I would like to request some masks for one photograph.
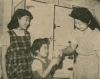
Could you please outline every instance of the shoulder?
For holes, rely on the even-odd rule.
[[[35,66],[42,66],[42,61],[38,60],[39,59],[34,59],[32,64],[33,68]]]
[[[30,32],[31,42],[31,46],[32,44],[35,39],[33,34],[31,33]]]
[[[96,38],[94,40],[100,41],[100,32],[97,32],[94,37]]]
[[[91,34],[92,34],[94,38],[92,39],[95,40],[100,38],[100,33],[99,29],[94,29],[96,30],[93,30]]]
[[[28,31],[25,32],[30,35],[32,37],[34,37],[34,35]]]
[[[97,34],[94,36],[93,42],[92,40],[94,47],[95,50],[100,50],[100,32],[99,33],[95,33]]]
[[[42,64],[42,62],[40,60],[36,59],[34,59],[33,64]]]
[[[41,69],[42,69],[42,62],[40,60],[36,59],[35,58],[32,64],[32,70],[35,71]]]
[[[30,34],[31,38],[34,38],[34,36],[31,32]]]
[[[30,32],[26,30],[25,29],[26,34],[30,35]]]

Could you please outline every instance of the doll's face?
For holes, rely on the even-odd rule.
[[[24,16],[20,18],[18,18],[19,28],[23,30],[27,29],[27,28],[30,24],[30,20],[29,16]]]
[[[82,20],[75,19],[75,25],[77,29],[81,31],[85,31],[88,27],[88,24],[84,22],[80,21]]]

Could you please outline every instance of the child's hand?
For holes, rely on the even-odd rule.
[[[58,50],[58,53],[60,57],[62,57],[63,51],[62,50]]]
[[[61,50],[54,50],[53,58],[61,58],[63,53],[63,51]]]
[[[51,62],[51,65],[55,66],[53,65],[58,65],[59,63],[59,59],[58,58],[54,58]]]

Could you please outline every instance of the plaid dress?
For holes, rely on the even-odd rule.
[[[9,79],[31,79],[31,69],[30,71],[31,65],[31,56],[29,52],[28,53],[27,49],[30,48],[30,33],[26,31],[25,32],[25,36],[17,36],[15,32],[12,30],[8,31],[8,32],[10,36],[10,46],[8,48],[6,56],[6,65],[7,75]]]

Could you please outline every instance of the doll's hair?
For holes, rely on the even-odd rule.
[[[25,16],[29,16],[30,20],[34,19],[33,18],[32,14],[27,10],[25,9],[17,9],[14,13],[12,17],[10,22],[9,22],[7,27],[8,27],[9,30],[11,30],[19,27],[18,18],[20,19],[21,17]],[[30,26],[30,25],[29,24],[29,26]]]
[[[34,53],[32,54],[36,56],[37,55],[36,51],[39,50],[41,49],[39,48],[41,48],[43,44],[45,44],[49,45],[50,43],[49,39],[47,38],[42,38],[44,39],[40,38],[35,40],[34,41],[32,45],[31,50],[32,53]]]
[[[98,24],[96,20],[94,18],[90,11],[86,8],[80,7],[73,7],[73,9],[70,15],[72,18],[77,19],[83,22],[88,24],[88,27],[92,28],[90,29],[93,30],[96,28],[100,29]]]

